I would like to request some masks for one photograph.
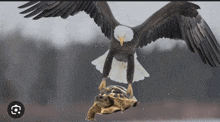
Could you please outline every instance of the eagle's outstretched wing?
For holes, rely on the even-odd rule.
[[[133,28],[134,30],[138,31],[138,33],[140,37],[137,47],[142,47],[162,37],[174,39],[183,39],[187,44],[189,49],[193,52],[197,52],[200,56],[204,63],[208,63],[212,66],[215,67],[220,64],[220,47],[216,39],[211,30],[205,21],[199,14],[197,10],[201,8],[197,5],[189,2],[183,1],[181,2],[171,2],[159,10],[155,13],[153,15],[140,25]]]
[[[25,17],[29,17],[36,16],[32,19],[39,19],[43,17],[57,17],[59,16],[65,19],[66,18],[70,15],[72,15],[72,16],[76,14],[80,11],[84,11],[88,14],[89,14],[92,19],[93,17],[95,22],[99,27],[100,25],[101,29],[105,36],[111,40],[111,31],[114,30],[115,27],[120,24],[114,17],[111,11],[109,6],[108,6],[107,2],[84,1],[31,1],[27,3],[18,7],[18,8],[22,8],[31,7],[21,12],[21,14],[23,14],[30,13],[25,16]]]

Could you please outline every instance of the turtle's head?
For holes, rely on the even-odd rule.
[[[132,29],[126,26],[120,25],[118,26],[114,29],[114,35],[115,39],[117,39],[120,43],[120,44],[122,47],[124,42],[128,42],[132,40],[133,38],[133,36],[134,34]]]
[[[101,94],[97,95],[95,98],[95,102],[98,106],[103,107],[108,107],[114,104],[113,101],[114,100],[110,100],[112,99],[108,96],[107,97],[105,93],[104,95]]]

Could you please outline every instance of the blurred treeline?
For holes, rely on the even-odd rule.
[[[77,43],[72,40],[72,43],[61,49],[57,48],[49,43],[49,41],[39,40],[32,38],[23,38],[19,30],[16,30],[5,35],[1,35],[0,40],[0,103],[8,103],[14,100],[19,100],[24,102],[22,103],[31,103],[43,105],[52,104],[62,104],[74,102],[91,102],[94,100],[94,96],[99,93],[98,88],[102,78],[102,74],[90,63],[92,61],[106,52],[109,45],[109,41],[101,35],[96,37],[90,44],[85,44]],[[179,101],[203,101],[208,102],[219,101],[220,94],[220,68],[215,68],[203,63],[198,55],[189,51],[186,47],[182,48],[177,45],[171,51],[160,51],[156,46],[151,53],[141,49],[137,50],[138,59],[144,68],[149,72],[150,76],[142,81],[133,83],[134,95],[141,102],[172,100]],[[127,88],[127,85],[114,82],[109,79],[108,78],[107,85],[121,85]]]

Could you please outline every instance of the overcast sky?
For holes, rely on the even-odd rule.
[[[57,46],[65,46],[69,42],[75,40],[85,44],[90,42],[92,37],[96,37],[94,36],[98,34],[105,36],[101,32],[100,28],[96,25],[94,21],[85,12],[81,12],[74,16],[71,16],[66,19],[63,19],[59,17],[55,18],[43,18],[39,20],[32,20],[32,18],[23,18],[24,15],[18,14],[23,10],[16,8],[19,6],[27,2],[1,2],[0,7],[0,33],[3,34],[10,32],[17,27],[22,28],[22,35],[24,36],[33,37],[40,40],[42,39],[51,40]],[[140,24],[144,21],[151,15],[169,2],[108,2],[109,5],[116,19],[122,24],[127,25],[132,27]],[[219,15],[220,11],[220,2],[192,2],[198,4],[201,8],[199,12],[206,21],[212,30],[217,39],[220,40],[220,19]],[[177,43],[173,40],[167,39],[163,40],[161,39],[155,43],[150,44],[147,48],[150,48],[156,45],[160,46],[163,49],[168,49],[172,47],[172,43]],[[180,44],[185,45],[185,43],[180,41],[176,42]]]

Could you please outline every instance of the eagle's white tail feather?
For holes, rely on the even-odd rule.
[[[122,83],[126,83],[127,85],[127,62],[123,62],[117,61],[114,57],[113,59],[112,66],[111,70],[109,74],[109,78],[114,81]],[[140,63],[138,62],[136,52],[135,55],[134,59],[135,67],[133,80],[134,82],[137,81],[142,80],[146,77],[150,77],[149,76],[148,72],[144,69]],[[96,59],[91,62],[92,64],[96,66],[96,69],[100,71],[102,73],[103,71],[104,63],[109,51],[109,49],[106,53]]]

